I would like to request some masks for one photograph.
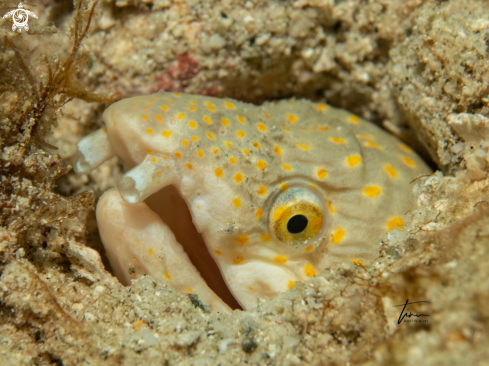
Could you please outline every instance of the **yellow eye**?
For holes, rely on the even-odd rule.
[[[302,244],[309,240],[314,238],[320,232],[323,225],[323,220],[324,210],[320,200],[313,192],[307,189],[299,187],[293,187],[278,196],[272,204],[269,215],[269,230],[275,235],[278,240],[288,244]]]

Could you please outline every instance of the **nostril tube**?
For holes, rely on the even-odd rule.
[[[131,204],[135,204],[141,202],[154,193],[166,186],[177,182],[176,165],[173,159],[150,154],[149,153],[143,161],[124,175],[117,184],[117,187],[123,200]]]
[[[108,139],[106,127],[103,127],[81,139],[77,144],[78,152],[74,168],[77,173],[88,173],[106,161],[115,156],[115,152],[112,147]]]

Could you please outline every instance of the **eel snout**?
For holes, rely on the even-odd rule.
[[[170,288],[186,293],[197,293],[202,303],[213,305],[213,311],[227,312],[241,308],[226,285],[217,265],[210,255],[204,242],[193,223],[187,204],[175,187],[181,185],[181,177],[178,165],[174,157],[157,155],[148,153],[144,159],[132,169],[126,172],[117,184],[117,188],[107,191],[99,200],[96,213],[99,230],[108,257],[115,274],[124,285],[130,285],[131,280],[148,273],[159,282],[168,284]],[[78,154],[74,169],[79,173],[88,173],[116,154],[104,127],[78,141]]]

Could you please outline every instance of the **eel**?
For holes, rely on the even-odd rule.
[[[145,274],[177,291],[196,294],[202,303],[212,306],[212,312],[229,312],[235,308],[251,309],[257,305],[257,299],[270,298],[293,287],[296,281],[304,281],[337,263],[349,261],[356,265],[366,265],[378,257],[381,237],[389,231],[403,229],[406,213],[412,206],[411,181],[422,174],[431,174],[431,170],[415,152],[396,138],[373,124],[345,110],[337,109],[325,104],[293,99],[267,103],[257,106],[233,100],[204,96],[164,92],[121,100],[108,107],[103,114],[104,127],[78,141],[77,173],[87,173],[115,155],[124,162],[127,169],[115,188],[108,190],[98,201],[96,214],[99,231],[114,273],[123,284],[129,285],[131,280]]]

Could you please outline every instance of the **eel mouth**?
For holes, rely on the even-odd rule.
[[[211,256],[203,239],[193,223],[191,214],[185,201],[178,191],[176,187],[169,185],[155,193],[146,199],[145,202],[169,227],[195,267],[197,269],[209,288],[227,304],[230,308],[234,310],[242,308],[230,291],[225,281],[217,264]]]

